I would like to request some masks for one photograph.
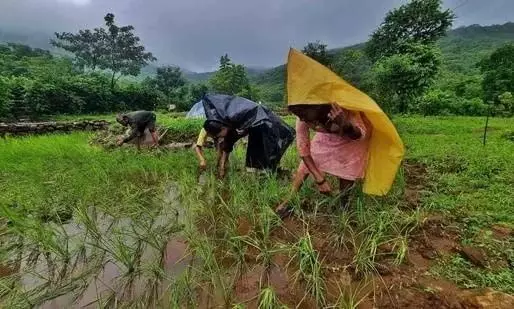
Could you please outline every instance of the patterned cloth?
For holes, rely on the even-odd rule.
[[[361,113],[347,111],[345,117],[357,128],[361,131],[361,138],[354,140],[347,137],[332,133],[320,132],[318,130],[311,141],[309,136],[310,130],[309,126],[298,118],[296,122],[297,144],[298,152],[301,157],[311,155],[314,162],[320,171],[347,180],[364,179],[368,155],[369,140],[371,133],[371,126],[365,117]],[[302,160],[298,169],[299,172],[305,175],[311,173]]]

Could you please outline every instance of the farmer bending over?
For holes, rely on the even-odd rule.
[[[135,138],[138,138],[136,144],[138,149],[140,149],[141,142],[144,138],[146,128],[150,131],[154,143],[154,147],[158,145],[158,137],[156,131],[156,117],[155,113],[148,111],[136,111],[131,113],[123,114],[118,114],[116,118],[117,122],[121,124],[122,126],[131,128],[130,134],[127,137],[119,139],[117,144],[119,146],[132,140]]]
[[[225,126],[218,122],[212,121],[206,121],[198,137],[195,147],[195,151],[200,163],[200,170],[205,170],[207,165],[203,150],[207,137],[213,138],[217,153],[217,158],[218,178],[225,178],[228,159],[229,155],[232,151],[236,142],[246,134],[244,132],[233,130]]]
[[[311,175],[315,181],[320,192],[326,194],[331,193],[332,189],[326,179],[326,174],[338,177],[341,197],[341,205],[344,210],[348,207],[349,192],[355,181],[364,177],[367,163],[369,138],[371,127],[362,113],[347,110],[335,104],[303,105],[289,105],[289,110],[297,116],[296,127],[298,152],[302,160],[299,166],[292,185],[292,194],[296,194],[308,176]],[[277,207],[276,212],[282,219],[292,214],[292,207],[288,206],[288,199]],[[311,142],[309,135],[310,128],[316,132]]]
[[[229,155],[232,151],[236,142],[244,136],[248,136],[248,144],[246,154],[246,166],[249,171],[267,171],[274,172],[278,170],[281,158],[294,139],[294,130],[281,119],[266,108],[252,101],[240,97],[216,94],[207,94],[202,100],[206,116],[206,120],[197,142],[195,150],[200,163],[200,168],[205,170],[206,164],[202,149],[207,136],[214,138],[218,155],[218,178],[224,178]]]

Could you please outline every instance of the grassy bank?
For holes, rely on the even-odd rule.
[[[425,277],[449,279],[461,287],[490,287],[514,294],[512,235],[499,239],[494,232],[498,227],[512,228],[514,224],[514,143],[502,135],[514,129],[511,119],[492,119],[487,146],[480,144],[484,119],[456,117],[439,118],[399,117],[394,119],[407,148],[407,159],[390,194],[383,198],[367,197],[355,190],[352,201],[353,210],[350,214],[337,211],[337,198],[320,196],[310,183],[292,203],[296,206],[296,217],[281,223],[271,210],[289,191],[289,180],[244,173],[244,149],[236,148],[227,182],[221,184],[213,176],[213,163],[199,185],[196,159],[191,151],[136,151],[132,149],[108,151],[88,145],[89,134],[80,133],[0,140],[0,206],[2,218],[1,271],[9,275],[0,280],[0,296],[5,307],[24,307],[44,303],[55,297],[73,294],[80,300],[98,277],[105,279],[105,264],[114,263],[119,274],[108,289],[92,294],[108,307],[124,306],[143,307],[149,304],[169,308],[222,306],[276,308],[280,305],[309,308],[332,306],[350,309],[360,301],[386,306],[391,295],[382,296],[384,286],[403,286],[389,293],[402,293],[406,288],[419,298],[428,297],[432,290]],[[168,126],[185,135],[195,136],[201,123],[158,117]],[[457,252],[462,245],[478,248],[488,257],[486,266],[477,266]],[[169,273],[169,253],[181,252],[188,264],[178,273]],[[423,264],[415,259],[426,246],[421,244],[420,235],[427,235],[437,254],[429,259],[422,255]],[[299,161],[293,146],[284,157],[283,165],[293,171]],[[402,271],[416,277],[413,283],[394,281]],[[27,273],[39,273],[38,284],[27,289]],[[185,252],[169,242],[173,239],[188,243]],[[452,241],[452,249],[438,248],[438,240]],[[77,225],[80,233],[70,233],[70,225]],[[209,163],[214,160],[209,150]]]

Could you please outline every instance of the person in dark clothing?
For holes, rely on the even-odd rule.
[[[120,138],[118,141],[119,146],[132,140],[137,137],[137,142],[136,144],[139,149],[145,134],[145,130],[148,129],[151,133],[154,144],[154,146],[158,146],[158,137],[156,131],[156,117],[155,113],[148,111],[137,111],[124,114],[118,114],[116,118],[117,122],[123,126],[132,128],[130,134],[124,138]]]
[[[240,97],[216,94],[208,94],[202,99],[206,116],[206,120],[197,142],[195,149],[200,162],[200,168],[205,170],[206,164],[202,149],[206,136],[212,137],[215,141],[218,154],[218,177],[225,178],[228,158],[233,149],[236,142],[244,136],[248,136],[248,143],[246,155],[246,167],[250,170],[268,171],[277,172],[281,158],[294,139],[294,129],[290,127],[279,117],[275,115],[265,107],[254,102]]]

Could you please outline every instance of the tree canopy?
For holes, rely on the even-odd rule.
[[[488,103],[494,105],[496,112],[508,115],[514,114],[514,104],[512,104],[512,93],[514,93],[514,44],[507,44],[504,46],[499,48],[488,57],[482,60],[479,64],[480,69],[484,76],[482,84],[484,96],[484,100]]]
[[[220,62],[219,69],[209,81],[210,84],[213,91],[220,93],[245,97],[252,100],[256,100],[257,96],[256,89],[252,88],[249,81],[245,67],[240,64],[233,64],[227,54],[221,57],[220,58]]]
[[[451,10],[442,10],[442,0],[410,0],[409,2],[399,7],[388,12],[383,22],[376,31],[374,31],[366,47],[366,52],[373,61],[377,61],[381,58],[404,53],[406,48],[412,43],[423,44],[433,44],[440,38],[444,36],[453,23],[455,16]]]
[[[327,49],[327,45],[320,42],[321,41],[317,41],[315,42],[310,42],[303,48],[302,52],[306,55],[322,64],[329,67],[332,62],[332,56],[328,53]]]
[[[60,33],[56,33],[56,39],[51,41],[52,45],[63,49],[75,55],[76,63],[80,68],[87,68],[93,70],[98,69],[109,70],[112,72],[111,85],[113,89],[119,77],[129,75],[136,76],[140,74],[142,68],[150,62],[157,60],[150,52],[146,52],[144,46],[140,44],[140,38],[134,34],[134,27],[130,25],[124,26],[118,26],[115,22],[115,16],[109,12],[104,18],[105,24],[105,28],[96,28],[93,30],[81,30],[75,34],[67,32]]]

